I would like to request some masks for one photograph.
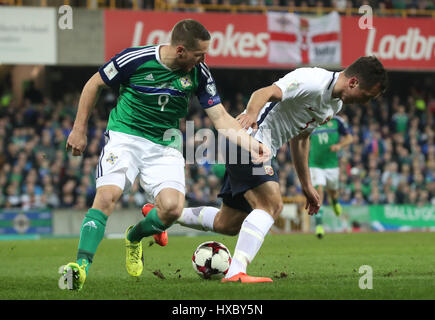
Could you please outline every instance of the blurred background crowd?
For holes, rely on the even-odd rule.
[[[344,13],[347,9],[357,9],[364,5],[369,5],[374,10],[376,15],[391,14],[382,10],[394,9],[398,10],[405,9],[411,10],[406,14],[409,16],[426,16],[423,12],[416,14],[415,10],[435,10],[435,0],[67,0],[72,7],[85,7],[95,5],[102,7],[131,8],[137,6],[138,9],[153,10],[158,8],[166,10],[192,12],[202,12],[219,11],[224,12],[231,9],[218,8],[214,5],[230,6],[233,5],[243,6],[246,13],[255,12],[255,8],[248,9],[251,7],[273,7],[277,10],[292,10],[297,13],[312,14],[324,14],[321,11],[325,8],[332,8],[340,13]],[[40,0],[21,0],[24,5],[40,6]],[[60,6],[65,1],[61,0],[47,0],[50,5],[56,4]],[[0,0],[0,5],[10,5],[10,0]],[[350,14],[358,14],[358,10],[351,10]],[[95,1],[95,4],[90,4],[90,2]],[[396,14],[401,15],[400,11]],[[429,17],[432,14],[428,13]]]
[[[116,104],[116,92],[104,89],[89,121],[88,145],[83,157],[73,157],[65,151],[66,140],[71,130],[77,109],[82,85],[77,85],[74,91],[62,92],[57,99],[44,94],[30,82],[25,90],[23,102],[16,103],[7,85],[0,87],[0,206],[6,208],[39,208],[43,207],[87,209],[92,203],[95,193],[95,170],[104,142],[104,133],[109,112]],[[340,115],[348,122],[355,143],[339,152],[340,162],[340,200],[342,204],[362,205],[367,204],[396,204],[435,205],[435,163],[434,124],[435,100],[433,79],[429,76],[416,85],[406,85],[407,91],[395,86],[384,96],[366,105],[345,105]],[[278,73],[271,71],[267,74],[257,71],[257,76],[247,73],[234,77],[223,70],[216,70],[215,77],[224,106],[234,117],[242,112],[252,92],[261,86],[268,85],[287,72]],[[223,163],[196,163],[186,165],[186,198],[190,206],[207,205],[220,206],[218,195],[225,170]],[[289,197],[301,195],[300,184],[291,160],[288,143],[282,147],[272,163],[279,174],[282,195]],[[181,131],[185,133],[185,120],[193,121],[195,130],[213,127],[210,120],[199,106],[197,100],[192,100],[188,115],[181,123]],[[148,200],[137,180],[129,193],[125,194],[119,203],[120,207],[129,208],[140,207]],[[197,147],[203,141],[185,141],[185,145],[194,143]]]
[[[316,13],[316,10],[311,11],[310,8],[322,9],[325,8],[333,8],[339,11],[351,8],[355,9],[365,5],[369,5],[380,14],[383,9],[399,9],[422,10],[431,10],[435,9],[435,4],[433,0],[165,0],[167,4],[174,6],[173,10],[182,11],[188,11],[203,12],[216,10],[212,6],[206,7],[201,5],[234,5],[255,6],[268,6],[288,8],[294,8],[295,12],[302,8],[301,12],[308,13]],[[140,0],[139,8],[154,9],[156,5],[156,0]],[[131,7],[131,0],[123,0],[116,6]],[[195,8],[178,8],[175,6],[185,4],[194,4]]]

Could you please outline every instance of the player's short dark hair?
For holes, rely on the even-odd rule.
[[[362,89],[369,90],[375,86],[375,85],[379,84],[381,92],[385,92],[387,87],[388,81],[387,73],[382,64],[375,56],[364,56],[359,58],[344,70],[344,75],[348,78],[355,76],[359,79],[360,85]]]
[[[177,45],[181,44],[188,50],[193,50],[198,48],[198,40],[207,41],[211,38],[210,34],[204,26],[198,22],[192,19],[185,19],[180,21],[173,27],[171,35],[171,45]]]

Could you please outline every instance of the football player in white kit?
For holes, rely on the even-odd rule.
[[[343,104],[359,103],[363,104],[385,92],[387,81],[387,74],[380,61],[374,57],[361,57],[342,72],[333,72],[320,68],[299,68],[289,73],[271,85],[257,90],[252,94],[244,113],[240,114],[237,119],[243,127],[251,131],[251,135],[269,147],[274,157],[283,143],[290,142],[292,160],[301,184],[302,190],[307,199],[306,206],[310,215],[317,213],[320,207],[319,194],[312,185],[308,163],[310,144],[310,133],[318,126],[327,122],[341,110]],[[226,163],[226,173],[220,195],[223,199],[223,206],[219,209],[212,207],[185,208],[177,222],[184,226],[230,235],[239,235],[230,268],[222,282],[237,281],[244,283],[263,282],[272,282],[271,278],[250,276],[246,274],[247,265],[254,259],[275,219],[280,215],[283,206],[278,176],[271,166],[265,165]],[[263,174],[258,174],[258,170],[263,170]],[[256,174],[252,173],[257,168]]]

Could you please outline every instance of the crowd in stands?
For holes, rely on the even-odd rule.
[[[100,152],[105,143],[104,136],[109,111],[116,103],[116,95],[111,91],[104,91],[89,121],[88,145],[83,157],[72,157],[65,149],[66,140],[72,128],[78,104],[79,93],[64,94],[62,101],[53,101],[30,85],[25,92],[23,102],[18,104],[7,88],[0,89],[0,207],[5,208],[38,208],[42,207],[87,209],[92,203],[95,193],[95,169],[99,160]],[[340,152],[340,203],[353,205],[376,204],[396,204],[435,205],[435,162],[434,123],[435,99],[432,83],[427,86],[411,87],[406,99],[402,99],[392,89],[389,96],[382,97],[365,105],[344,106],[341,116],[347,121],[355,142]],[[186,165],[186,198],[191,206],[204,205],[220,206],[221,200],[217,197],[225,170],[223,163],[197,163]],[[288,144],[280,149],[273,164],[279,175],[282,196],[290,197],[301,195],[301,187],[292,163]],[[225,107],[233,117],[243,111],[251,92],[220,93]],[[130,192],[124,195],[118,206],[128,208],[141,207],[148,199],[136,180]],[[186,120],[193,121],[195,130],[214,127],[194,99]],[[181,120],[181,131],[185,133],[186,124]],[[199,142],[185,141],[186,145]]]
[[[98,0],[98,7],[111,7],[113,3],[116,8],[134,8],[133,1],[138,8],[148,10],[152,10],[159,6],[166,4],[174,6],[171,10],[180,11],[191,11],[200,12],[221,10],[214,8],[206,8],[202,5],[241,5],[246,7],[253,6],[280,7],[287,8],[295,8],[294,12],[298,12],[297,8],[315,8],[319,9],[326,8],[334,8],[341,12],[347,9],[357,9],[364,5],[368,5],[372,7],[376,15],[383,15],[382,9],[405,9],[410,10],[409,15],[413,15],[413,10],[435,10],[435,4],[434,0],[161,0],[158,2],[155,0],[116,0],[113,2],[110,0]],[[89,5],[88,0],[70,0],[69,4],[74,7],[85,7]],[[176,8],[180,4],[193,4],[195,8]],[[65,3],[61,0],[54,0],[51,5],[59,6]],[[35,6],[40,5],[40,1],[32,0],[27,5],[31,5]],[[317,11],[298,10],[302,13],[317,13]],[[9,1],[0,1],[0,5],[10,5]],[[416,16],[425,16],[421,12]],[[358,14],[358,12],[353,13]]]
[[[205,8],[200,5],[234,5],[257,6],[283,7],[290,8],[334,8],[340,11],[352,8],[354,9],[359,8],[364,5],[368,5],[375,9],[377,14],[383,14],[378,10],[387,9],[398,9],[419,10],[435,10],[435,4],[433,0],[166,0],[166,3],[171,5],[184,4],[195,4],[196,6],[194,10],[200,12],[212,10],[215,11],[215,8]],[[141,0],[142,2],[140,6],[146,9],[154,9],[154,0]],[[193,9],[179,8],[174,10],[188,11]],[[130,6],[127,2],[124,6]]]
[[[369,5],[373,8],[398,9],[412,9],[429,10],[434,8],[434,3],[430,0],[175,0],[172,2],[179,3],[213,4],[220,4],[233,5],[242,4],[256,6],[262,5],[271,6],[296,7],[319,7],[336,8],[340,10],[351,8],[358,8],[364,5]]]

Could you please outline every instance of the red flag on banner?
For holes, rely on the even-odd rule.
[[[327,15],[321,17],[307,18],[292,13],[270,12],[267,15],[268,30],[270,35],[268,59],[270,63],[283,64],[308,65],[337,66],[341,65],[340,17],[337,12],[333,12]]]

